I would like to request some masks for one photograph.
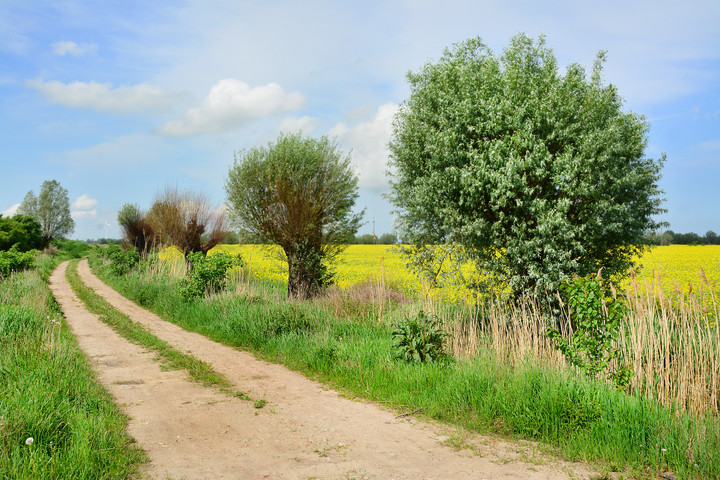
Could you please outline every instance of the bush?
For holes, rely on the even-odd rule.
[[[190,270],[186,278],[182,281],[178,291],[180,295],[184,300],[188,301],[192,299],[202,297],[208,292],[215,292],[224,288],[228,271],[233,267],[243,267],[242,257],[239,254],[234,256],[223,252],[208,256],[198,252],[193,252],[188,254],[187,259],[190,265]]]
[[[20,252],[16,244],[7,251],[0,251],[0,278],[10,275],[11,273],[35,267],[35,261],[36,251],[32,250],[28,252]]]
[[[50,243],[59,249],[65,252],[65,256],[69,258],[81,258],[87,255],[91,251],[91,247],[85,242],[77,240],[63,239],[55,239]]]
[[[443,347],[443,342],[447,334],[441,330],[438,319],[421,311],[413,318],[401,320],[395,324],[392,332],[394,349],[396,358],[413,363],[431,363],[443,361],[448,359]]]
[[[567,303],[572,336],[564,336],[556,329],[549,328],[547,333],[550,338],[554,339],[556,347],[564,354],[568,361],[590,376],[597,376],[603,372],[619,387],[627,387],[633,372],[627,367],[621,367],[613,372],[608,371],[612,360],[618,358],[620,351],[611,344],[618,336],[620,325],[627,312],[627,308],[614,292],[611,297],[599,274],[577,277],[563,287]]]
[[[112,273],[117,276],[125,275],[139,262],[140,258],[137,247],[133,247],[124,251],[119,246],[114,245],[107,248],[104,255],[111,261],[110,268]]]

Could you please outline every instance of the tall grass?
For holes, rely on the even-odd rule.
[[[57,258],[45,256],[38,259],[39,267],[12,275],[0,283],[0,478],[41,479],[121,479],[130,477],[144,457],[124,431],[126,419],[116,408],[107,392],[99,385],[87,360],[79,350],[76,341],[65,325],[62,315],[49,290],[47,280],[49,273],[58,262]]]
[[[683,478],[708,479],[720,477],[720,423],[716,415],[693,414],[666,407],[645,395],[623,393],[602,381],[586,378],[566,367],[562,357],[547,340],[540,310],[529,304],[510,311],[502,305],[489,305],[483,310],[425,302],[410,302],[392,293],[381,281],[345,293],[336,291],[317,301],[293,302],[285,300],[277,284],[255,284],[239,275],[230,292],[186,303],[174,293],[178,280],[160,268],[139,270],[123,277],[112,277],[99,259],[92,262],[93,269],[121,292],[188,330],[199,332],[226,344],[250,349],[265,357],[333,383],[353,394],[478,430],[539,440],[553,446],[568,458],[602,462],[607,469],[624,469],[636,478],[649,478],[660,470],[672,469]],[[454,352],[456,360],[446,365],[410,365],[394,359],[391,337],[393,321],[415,314],[421,308],[442,318],[453,336],[448,346]]]

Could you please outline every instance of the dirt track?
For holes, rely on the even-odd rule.
[[[72,292],[65,278],[66,263],[60,265],[51,278],[51,287],[80,346],[90,359],[101,381],[130,419],[128,431],[151,457],[145,471],[150,478],[201,479],[464,479],[555,479],[588,478],[592,474],[585,465],[560,461],[541,454],[537,446],[529,442],[511,443],[488,437],[463,435],[463,443],[474,447],[457,450],[449,445],[462,435],[457,429],[408,417],[401,418],[371,403],[346,399],[326,387],[282,366],[258,360],[251,354],[218,344],[200,335],[188,332],[135,305],[104,284],[91,273],[86,261],[79,263],[79,272],[85,283],[134,320],[145,325],[157,336],[175,347],[206,362],[254,399],[264,398],[268,403],[263,409],[255,409],[252,402],[228,396],[187,380],[185,373],[161,371],[152,354],[126,341],[86,310]]]

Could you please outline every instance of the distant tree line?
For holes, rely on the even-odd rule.
[[[673,244],[688,245],[720,245],[720,236],[715,232],[711,230],[707,231],[703,237],[694,232],[684,233],[677,233],[671,230],[668,230],[663,232],[652,232],[646,236],[646,242],[651,245],[669,245]]]
[[[220,244],[271,244],[271,242],[257,235],[245,232],[238,233],[231,231],[226,231]],[[397,236],[391,233],[384,233],[379,236],[374,236],[370,234],[357,235],[348,243],[353,244],[371,244],[392,245],[398,243]]]

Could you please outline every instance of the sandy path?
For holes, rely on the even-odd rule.
[[[79,305],[64,277],[65,263],[51,276],[51,286],[72,330],[99,373],[99,378],[131,418],[129,432],[147,452],[151,460],[148,470],[150,478],[212,479],[217,478],[248,479],[351,479],[554,479],[587,478],[592,474],[584,465],[565,462],[543,456],[534,444],[528,442],[512,443],[481,436],[466,437],[465,441],[476,448],[458,451],[442,443],[456,430],[441,425],[402,418],[373,404],[341,398],[337,393],[282,366],[258,360],[252,355],[214,342],[200,335],[188,332],[135,305],[96,278],[84,260],[78,267],[84,281],[117,308],[148,327],[160,338],[210,364],[243,391],[255,398],[264,398],[270,403],[261,410],[255,409],[251,402],[229,397],[186,380],[183,373],[161,371],[151,355],[122,339]]]

